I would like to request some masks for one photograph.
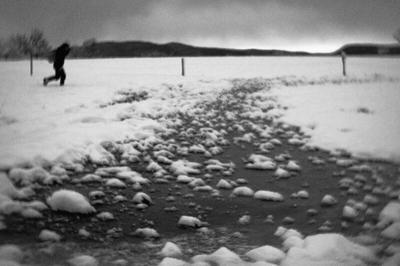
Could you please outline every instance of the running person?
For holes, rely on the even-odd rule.
[[[50,81],[55,80],[59,80],[60,78],[60,85],[63,86],[66,78],[66,74],[63,67],[64,63],[66,57],[70,51],[70,47],[68,43],[63,43],[62,45],[58,47],[54,52],[53,50],[53,61],[54,59],[53,67],[55,71],[55,75],[53,76],[47,77],[43,79],[43,83],[45,87]]]

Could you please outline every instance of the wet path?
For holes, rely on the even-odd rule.
[[[265,99],[256,95],[261,88],[249,86],[236,86],[232,90],[218,95],[214,101],[201,104],[186,114],[177,113],[167,118],[176,123],[170,127],[171,131],[160,135],[160,140],[143,147],[138,143],[132,144],[141,151],[138,162],[127,164],[131,169],[140,173],[151,181],[140,189],[151,197],[154,204],[139,211],[131,200],[138,190],[131,185],[122,189],[105,187],[104,183],[75,183],[84,174],[72,174],[71,180],[65,184],[38,188],[36,198],[44,201],[46,197],[59,188],[67,188],[78,191],[85,195],[92,191],[103,191],[106,195],[100,200],[92,200],[92,204],[100,211],[110,211],[116,219],[109,221],[99,221],[95,216],[75,215],[62,212],[43,211],[45,218],[40,220],[28,220],[15,216],[6,217],[8,229],[2,232],[0,242],[35,245],[39,231],[45,228],[61,233],[65,241],[77,242],[78,249],[89,250],[96,249],[105,262],[110,259],[101,250],[109,250],[111,245],[123,251],[121,256],[142,256],[137,261],[147,261],[165,239],[173,239],[196,254],[209,251],[223,245],[235,250],[267,244],[279,246],[281,241],[272,234],[279,225],[295,228],[306,235],[328,231],[354,235],[362,231],[368,223],[374,224],[380,209],[393,197],[398,196],[396,185],[398,166],[383,162],[361,162],[349,157],[345,152],[333,154],[316,149],[306,148],[302,144],[307,138],[296,128],[278,123],[274,116],[266,115],[273,107],[274,99]],[[154,172],[146,170],[150,161],[156,161],[155,151],[165,150],[167,146],[172,154],[171,160],[184,159],[202,164],[199,174],[188,174],[202,180],[204,184],[192,186],[178,182],[169,164],[158,163],[166,172],[157,177]],[[284,170],[291,159],[301,166],[301,171],[286,170],[291,174],[288,178],[278,178],[273,170],[258,170],[245,168],[251,154],[261,154],[273,159]],[[284,198],[282,202],[263,201],[248,197],[232,196],[232,189],[215,189],[220,179],[225,179],[235,186],[247,186],[255,191],[264,190],[279,192]],[[360,210],[360,215],[354,220],[342,219],[342,210],[349,198],[361,203],[366,194],[373,194],[380,202],[370,207],[371,211],[366,215],[366,210]],[[161,240],[154,240],[153,247],[143,248],[143,240],[133,234],[136,228],[153,227],[161,236]],[[208,223],[207,229],[200,232],[196,229],[177,227],[180,215],[190,215]],[[235,166],[216,171],[207,170],[205,161],[215,159]],[[321,207],[321,200],[326,193],[334,196],[339,202],[331,207]],[[270,101],[272,106],[259,109],[264,112],[259,117],[251,117],[258,102]],[[310,194],[308,199],[296,198],[292,194],[305,189]],[[80,228],[86,228],[92,235],[84,240],[77,233]],[[350,165],[368,165],[369,171],[352,171]],[[352,180],[352,185],[340,188],[339,182],[344,176]],[[129,200],[122,202],[113,202],[115,195],[124,195]],[[245,223],[237,222],[244,215],[250,215],[250,221]],[[39,261],[43,264],[52,264],[44,254]],[[88,173],[94,172],[97,167],[87,165]],[[194,189],[207,185],[213,190],[205,189]],[[113,151],[116,158],[120,158],[122,154]],[[307,213],[312,208],[314,216]],[[64,258],[60,250],[60,262]],[[266,149],[260,150],[264,142]],[[293,143],[294,138],[301,143]]]

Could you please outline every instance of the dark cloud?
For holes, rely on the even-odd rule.
[[[54,44],[67,39],[74,43],[79,43],[88,38],[123,40],[135,39],[159,42],[178,41],[199,45],[215,46],[300,49],[333,49],[344,43],[351,42],[392,42],[392,34],[400,25],[400,0],[261,0],[168,0],[162,1],[152,0],[120,1],[98,0],[70,0],[66,1],[52,0],[0,0],[0,35],[5,35],[18,31],[27,32],[33,27],[40,27]]]

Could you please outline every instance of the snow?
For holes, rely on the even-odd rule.
[[[112,187],[115,188],[125,188],[126,186],[126,184],[122,181],[116,178],[111,178],[106,181],[106,186]]]
[[[255,192],[254,197],[256,199],[268,201],[283,201],[284,199],[283,195],[277,192],[262,190],[258,190],[260,191]]]
[[[252,197],[254,195],[254,191],[250,188],[245,186],[239,186],[241,187],[237,187],[232,191],[232,195],[235,196],[248,197]]]
[[[112,213],[108,212],[102,212],[98,214],[97,213],[96,217],[101,220],[104,221],[114,220],[114,215]]]
[[[275,248],[275,247],[267,245],[250,250],[245,255],[255,261],[264,261],[272,263],[279,264],[281,260],[285,257],[285,253],[279,249]]]
[[[160,253],[162,256],[167,257],[177,257],[182,256],[182,252],[180,248],[175,244],[171,242],[166,242]]]
[[[40,232],[40,233],[38,238],[42,241],[44,241],[59,242],[61,240],[61,236],[55,232],[50,230],[44,229]]]
[[[187,58],[187,77],[179,77],[179,58],[66,60],[67,82],[64,88],[54,83],[44,88],[41,84],[42,77],[48,75],[53,70],[46,61],[35,61],[35,72],[33,78],[27,74],[28,61],[0,62],[0,107],[0,168],[9,169],[16,165],[36,165],[51,162],[58,162],[74,165],[86,160],[88,154],[91,161],[101,164],[112,164],[113,158],[99,147],[99,142],[152,137],[156,131],[165,129],[164,125],[145,115],[169,114],[177,110],[188,110],[195,102],[213,97],[215,92],[230,87],[229,78],[245,78],[285,76],[289,84],[294,77],[336,79],[340,74],[340,59],[332,57],[247,57],[239,58]],[[399,94],[399,82],[386,82],[378,79],[377,82],[333,84],[318,83],[314,86],[300,85],[275,89],[279,102],[290,107],[284,114],[283,120],[307,128],[313,124],[311,143],[328,148],[344,147],[357,155],[368,156],[373,155],[390,159],[399,159],[399,143],[393,138],[399,135],[399,124],[397,119]],[[348,69],[352,77],[367,77],[373,81],[374,74],[398,77],[399,61],[391,58],[348,58]],[[114,104],[109,103],[123,99],[121,91],[135,93],[147,92],[149,98],[142,101]],[[124,157],[137,156],[136,152],[127,151]],[[320,93],[322,87],[325,93]]]
[[[78,255],[68,260],[69,265],[74,266],[98,266],[99,264],[97,260],[93,257],[88,255]]]
[[[344,149],[361,158],[378,158],[400,162],[400,143],[397,138],[400,134],[400,123],[398,117],[400,110],[398,103],[400,99],[400,82],[393,82],[384,81],[380,82],[340,84],[325,84],[321,86],[307,86],[289,87],[275,89],[274,93],[282,104],[289,107],[283,114],[280,120],[289,124],[300,126],[311,138],[308,144],[330,150],[337,149]]]
[[[232,78],[255,78],[250,84],[263,84],[266,77],[273,90],[260,85],[256,107],[243,113],[243,117],[256,117],[273,118],[286,131],[289,143],[305,148],[316,146],[330,150],[338,166],[358,171],[366,169],[355,160],[341,158],[335,149],[344,149],[359,157],[400,161],[400,123],[398,117],[400,96],[399,81],[390,77],[399,78],[400,60],[387,58],[348,58],[349,78],[340,77],[340,59],[332,57],[253,57],[227,58],[188,58],[187,63],[187,77],[179,77],[179,62],[178,58],[70,60],[66,61],[67,81],[65,88],[52,83],[47,87],[41,86],[41,79],[52,71],[51,65],[43,61],[35,61],[35,75],[31,77],[25,73],[28,62],[0,62],[0,169],[9,172],[0,174],[0,195],[1,211],[6,214],[17,213],[26,218],[39,218],[46,207],[42,202],[18,202],[11,199],[25,199],[32,195],[35,183],[47,185],[56,183],[61,184],[72,171],[86,174],[76,182],[103,182],[107,185],[125,186],[131,183],[136,190],[150,181],[128,167],[114,167],[138,161],[140,156],[145,156],[150,143],[161,143],[156,133],[189,134],[189,130],[182,132],[169,132],[166,126],[184,121],[169,121],[168,114],[195,112],[192,108],[196,103],[214,99],[219,92],[232,87]],[[289,250],[281,265],[356,265],[374,261],[371,250],[352,243],[340,235],[324,234],[304,238],[297,232],[282,228],[283,248]],[[224,175],[232,174],[234,166],[214,160],[201,164],[175,158],[173,153],[186,156],[189,152],[202,152],[206,158],[221,152],[226,132],[202,128],[204,140],[202,144],[192,143],[172,148],[163,147],[154,157],[155,161],[147,160],[147,169],[162,181],[167,170],[174,174],[168,180],[186,183],[195,190],[218,192],[201,180],[189,175],[201,174],[201,170],[224,171]],[[275,176],[285,178],[295,174],[287,171],[301,171],[299,163],[284,154],[273,159],[266,156],[281,141],[271,138],[273,132],[266,127],[252,128],[256,134],[243,131],[245,125],[233,123],[237,118],[227,111],[230,128],[244,132],[236,141],[253,142],[256,135],[263,138],[261,143],[253,143],[261,154],[251,154],[246,163],[248,169],[275,170]],[[82,213],[90,213],[96,211],[82,194],[68,190],[58,190],[47,199],[47,204],[54,210]],[[392,201],[380,212],[378,228],[382,229],[381,236],[399,238],[399,201]],[[233,189],[232,195],[280,201],[284,198],[278,192],[258,191],[242,186]],[[212,263],[226,263],[246,265],[238,255],[222,247],[216,253],[202,256]],[[359,202],[347,203],[343,210],[343,217],[353,219],[368,206]],[[205,224],[195,217],[182,216],[177,224],[199,228]],[[43,240],[60,241],[60,235],[44,229],[38,237]],[[153,228],[139,228],[135,234],[144,237],[160,237]],[[236,186],[234,181],[221,179],[216,187],[229,190]],[[138,193],[135,207],[142,208],[152,200]],[[335,205],[339,201],[327,194],[320,203],[325,206]],[[137,93],[149,98],[130,102],[123,96]],[[87,163],[104,167],[89,175],[86,167]],[[375,205],[379,199],[365,196],[364,203]],[[300,191],[292,195],[304,198],[309,196],[307,191]],[[299,126],[304,135],[290,130],[290,125]],[[312,163],[320,164],[325,162],[313,157]],[[346,180],[340,180],[340,186],[350,186]],[[174,265],[173,259],[166,258],[163,262]],[[99,219],[113,216],[101,212]],[[247,179],[242,179],[236,183],[244,184]],[[383,192],[375,188],[371,193]],[[123,195],[115,199],[124,200]],[[192,123],[201,124],[199,120]]]
[[[367,247],[361,246],[350,241],[341,235],[332,233],[330,234],[321,234],[305,237],[303,246],[290,248],[285,258],[281,263],[282,266],[289,266],[296,265],[300,266],[335,265],[345,265],[349,266],[364,265],[370,265],[368,264],[376,265],[377,261],[372,250]]]
[[[83,213],[83,214],[95,212],[95,207],[91,206],[87,199],[81,194],[75,191],[63,189],[56,191],[47,199],[47,203],[53,210],[57,211],[65,211],[73,213]]]
[[[133,235],[147,239],[152,238],[159,238],[160,236],[158,232],[154,229],[152,228],[146,227],[144,228],[140,228],[136,229]]]
[[[390,201],[382,210],[379,215],[379,222],[377,225],[378,227],[382,228],[393,222],[400,222],[400,202],[396,201]]]
[[[192,227],[197,228],[202,226],[203,224],[203,222],[198,219],[198,218],[190,216],[189,216],[184,215],[180,217],[178,223],[179,226],[188,227]]]
[[[152,204],[153,203],[150,196],[143,192],[137,192],[134,196],[132,201],[136,204],[144,203],[148,205]]]
[[[18,246],[10,244],[0,245],[0,260],[6,260],[18,262],[22,261],[23,257],[23,253],[21,249]]]

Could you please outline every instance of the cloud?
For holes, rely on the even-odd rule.
[[[45,0],[16,0],[6,2],[0,12],[1,24],[0,35],[8,34],[17,30],[26,32],[35,26],[43,29],[53,44],[67,39],[74,43],[79,43],[88,38],[123,40],[146,40],[158,42],[180,41],[197,45],[216,46],[270,48],[289,48],[294,50],[309,46],[318,46],[327,48],[350,42],[362,41],[385,42],[392,40],[392,34],[400,25],[400,17],[398,13],[400,2],[396,0],[379,1],[375,0],[340,0],[332,1],[310,0],[172,0],[165,1],[149,0],[121,0],[117,1],[99,0],[71,0],[67,1]]]

